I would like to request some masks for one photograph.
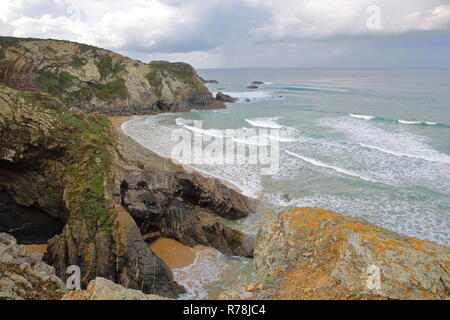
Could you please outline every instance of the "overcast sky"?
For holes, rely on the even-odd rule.
[[[12,36],[63,39],[85,43],[109,49],[146,62],[157,59],[188,62],[199,68],[230,67],[357,67],[402,67],[435,68],[450,67],[450,0],[127,0],[0,0],[0,34]],[[377,6],[381,11],[374,10],[373,5]]]

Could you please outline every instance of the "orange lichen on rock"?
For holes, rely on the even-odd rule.
[[[429,241],[425,241],[395,233],[358,218],[350,217],[322,209],[302,208],[294,208],[288,210],[284,209],[267,216],[258,235],[259,243],[255,252],[255,264],[260,275],[274,285],[274,299],[281,299],[445,299],[448,294],[447,288],[449,283],[447,273],[450,268],[450,258],[447,247]],[[381,279],[381,288],[370,288],[367,281],[378,272]],[[274,225],[286,228],[285,232],[275,234],[271,232]],[[279,267],[274,268],[273,264],[266,261],[275,261]]]
[[[284,217],[285,221],[290,220],[290,221],[299,222],[301,227],[311,227],[315,228],[319,227],[319,221],[329,219],[340,219],[341,215],[335,213],[327,210],[322,209],[304,208],[293,208],[288,211],[289,214],[286,214]],[[291,228],[295,226],[290,224]]]

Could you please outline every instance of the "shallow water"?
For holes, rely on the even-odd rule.
[[[280,129],[280,137],[271,137],[268,133],[265,140],[238,141],[261,149],[276,140],[280,145],[280,171],[270,176],[261,175],[261,166],[251,164],[239,165],[190,165],[196,169],[233,183],[247,195],[260,199],[267,207],[290,206],[304,206],[319,207],[366,219],[374,223],[400,233],[449,245],[450,237],[450,70],[302,70],[296,69],[232,70],[199,70],[202,78],[219,80],[220,84],[208,86],[213,93],[224,87],[224,92],[240,99],[238,103],[228,105],[228,109],[142,117],[137,117],[123,125],[125,132],[143,145],[165,156],[170,156],[175,142],[169,140],[174,129],[185,128],[197,136],[222,137],[228,129]],[[262,214],[228,224],[255,235]],[[256,79],[269,83],[256,90],[246,90],[246,86]],[[193,120],[203,120],[202,130],[193,129]]]

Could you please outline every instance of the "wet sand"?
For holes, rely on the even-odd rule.
[[[36,244],[32,245],[25,245],[27,253],[31,254],[34,253],[38,253],[44,255],[47,250],[48,245],[46,244]]]
[[[150,246],[151,250],[168,265],[170,269],[174,269],[181,268],[188,266],[194,263],[196,255],[194,249],[186,246],[175,240],[171,239],[164,238],[160,238],[154,242]]]
[[[112,122],[112,123],[115,129],[123,133],[123,131],[121,127],[123,123],[131,119],[134,116],[111,116],[107,118]]]

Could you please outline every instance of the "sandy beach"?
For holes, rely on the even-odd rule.
[[[181,243],[175,240],[166,238],[160,238],[154,242],[150,245],[150,249],[169,266],[170,269],[182,268],[192,264],[195,259],[195,253],[193,249],[189,247],[185,246]]]
[[[30,254],[34,253],[38,253],[44,255],[47,250],[48,245],[46,244],[35,244],[31,245],[25,245],[27,253]]]
[[[119,130],[118,131],[123,133],[123,131],[121,127],[123,123],[131,119],[134,116],[111,116],[107,118],[112,122],[112,123],[115,129]]]

